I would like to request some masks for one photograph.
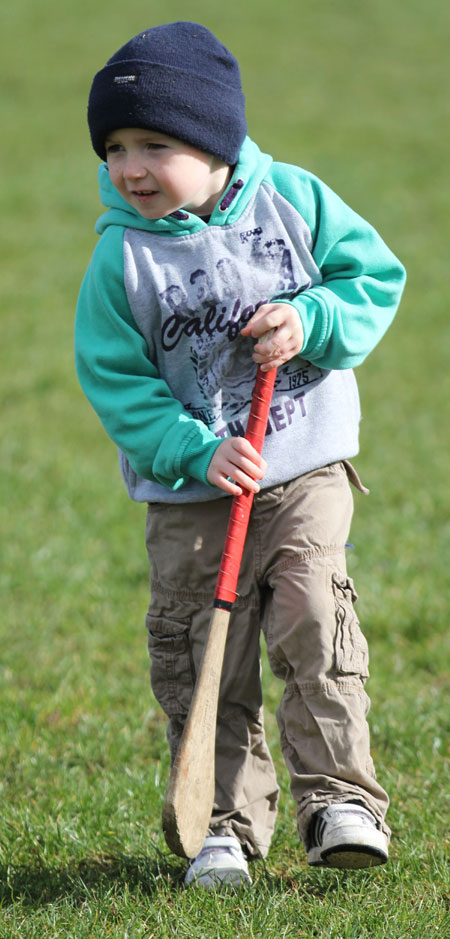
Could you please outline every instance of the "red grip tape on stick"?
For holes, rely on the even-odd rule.
[[[240,495],[233,498],[227,530],[214,597],[214,606],[230,609],[237,595],[236,589],[244,546],[254,494],[245,489]],[[276,375],[276,367],[267,372],[262,372],[259,366],[257,374],[245,436],[258,452],[262,452],[269,412]]]

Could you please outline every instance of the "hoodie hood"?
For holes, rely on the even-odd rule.
[[[257,190],[272,164],[272,157],[262,152],[250,138],[246,137],[241,149],[238,161],[229,184],[222,198],[214,208],[208,223],[198,216],[185,210],[181,210],[161,219],[153,220],[146,219],[126,202],[111,181],[106,163],[101,164],[98,170],[101,203],[108,209],[98,218],[95,229],[99,236],[112,225],[152,232],[159,235],[171,235],[190,234],[200,230],[208,224],[213,225],[229,224],[238,219]]]

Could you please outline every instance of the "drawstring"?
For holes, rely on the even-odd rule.
[[[230,205],[236,196],[239,190],[243,187],[244,183],[243,179],[237,179],[231,186],[221,202],[219,207],[221,211],[225,211]]]
[[[232,184],[221,202],[219,207],[222,212],[228,209],[237,194],[244,185],[244,181],[239,178]],[[178,210],[170,214],[172,217],[179,220],[187,220],[190,216],[182,210]]]

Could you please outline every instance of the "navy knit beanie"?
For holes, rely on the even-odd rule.
[[[106,160],[105,141],[108,133],[121,128],[134,127],[155,130],[183,141],[232,165],[236,163],[242,143],[246,135],[245,98],[242,89],[238,62],[222,43],[204,26],[190,22],[180,21],[154,27],[140,33],[120,48],[94,77],[88,102],[88,121],[93,147],[102,160]]]

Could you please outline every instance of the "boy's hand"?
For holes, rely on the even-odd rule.
[[[242,489],[247,489],[254,493],[258,493],[260,488],[256,480],[263,477],[267,466],[266,462],[245,437],[232,437],[224,439],[215,452],[210,463],[207,474],[208,481],[234,496],[242,494]]]
[[[273,368],[277,368],[299,353],[303,347],[304,337],[303,329],[299,313],[291,303],[283,303],[265,304],[258,309],[251,319],[241,331],[242,335],[260,339],[266,332],[273,330],[271,336],[265,341],[256,343],[253,353],[253,358],[256,363],[261,366],[262,371],[268,371]]]

